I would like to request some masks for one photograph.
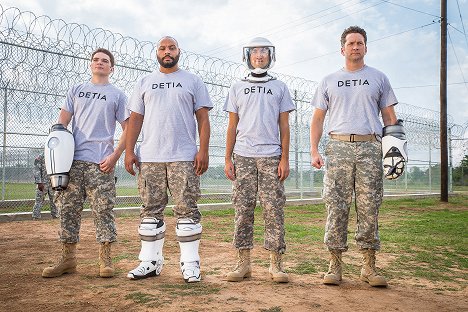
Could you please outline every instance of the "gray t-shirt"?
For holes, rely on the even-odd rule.
[[[374,68],[366,65],[359,70],[351,72],[342,69],[325,77],[321,82],[318,87],[312,101],[312,106],[320,109],[329,111],[328,132],[338,134],[374,134],[382,135],[382,125],[379,118],[379,113],[382,108],[397,104],[397,100],[386,75]]]
[[[98,164],[101,162],[114,151],[114,137],[116,125],[116,121],[122,123],[129,117],[129,113],[125,107],[127,100],[126,95],[120,90],[111,84],[99,85],[90,82],[86,82],[72,87],[68,92],[66,99],[62,109],[69,112],[73,115],[72,124],[72,131],[75,142],[75,146],[74,159],[91,162]]]
[[[239,81],[233,84],[230,89],[224,105],[224,111],[229,112],[237,113],[239,117],[234,153],[246,157],[268,157],[281,155],[281,145],[279,133],[279,114],[283,112],[289,112],[295,110],[295,106],[292,100],[286,84],[278,80],[271,80],[264,83],[254,83],[246,81]]]
[[[197,76],[184,70],[180,69],[174,73],[166,74],[162,73],[158,70],[141,78],[136,84],[128,105],[128,110],[145,116],[142,127],[142,141],[137,150],[137,154],[141,162],[160,162],[193,161],[197,152],[196,139],[196,127],[195,112],[204,107],[209,109],[213,107],[207,88],[201,79]]]

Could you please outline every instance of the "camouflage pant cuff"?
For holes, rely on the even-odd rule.
[[[373,250],[378,251],[380,250],[380,246],[357,246],[359,247],[359,251],[366,250]]]
[[[331,247],[327,246],[327,250],[331,252],[336,251],[344,252],[348,251],[348,247]]]

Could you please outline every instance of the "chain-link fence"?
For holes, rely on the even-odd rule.
[[[114,53],[116,60],[116,69],[110,81],[130,95],[137,78],[157,68],[155,43],[127,37],[102,29],[91,29],[85,25],[67,23],[62,20],[52,20],[46,16],[36,16],[30,12],[22,12],[16,8],[3,9],[0,5],[0,72],[2,149],[0,154],[1,184],[0,208],[11,210],[30,210],[34,196],[33,171],[34,158],[43,151],[43,145],[50,126],[55,123],[66,93],[71,86],[89,79],[89,55],[98,47],[105,47]],[[183,50],[181,56],[179,66],[199,76],[207,86],[215,108],[210,113],[211,128],[210,153],[210,168],[201,180],[202,194],[201,203],[218,203],[230,201],[231,184],[224,176],[225,131],[227,124],[227,115],[222,109],[226,95],[231,84],[246,74],[243,65]],[[323,170],[312,170],[310,165],[309,144],[310,119],[312,114],[310,102],[316,88],[316,82],[295,77],[272,73],[288,85],[297,108],[290,116],[291,136],[290,161],[291,173],[286,183],[288,198],[302,199],[319,196],[322,188]],[[439,118],[438,113],[406,104],[399,104],[396,108],[399,117],[405,120],[410,150],[410,164],[405,176],[396,181],[386,182],[386,191],[435,191],[438,187],[437,162],[431,161],[432,150],[438,148]],[[140,203],[135,178],[124,171],[123,156],[116,166],[118,205],[136,206]],[[449,117],[449,125],[452,137],[461,137],[464,131],[462,127],[454,124]],[[411,156],[416,151],[421,154],[422,160],[412,161]],[[326,141],[326,136],[319,145],[322,150]],[[120,136],[119,130],[115,138]]]

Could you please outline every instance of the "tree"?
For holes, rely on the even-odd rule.
[[[461,162],[459,166],[454,168],[452,172],[452,176],[454,185],[460,186],[464,186],[468,185],[468,155],[465,155]]]

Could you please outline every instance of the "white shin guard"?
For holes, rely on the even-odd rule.
[[[191,219],[178,219],[176,226],[176,233],[180,248],[181,253],[180,258],[180,267],[184,280],[189,283],[193,282],[197,282],[201,280],[200,267],[200,259],[198,251],[199,247],[202,230],[202,226],[200,223],[196,223]]]
[[[128,273],[127,277],[131,279],[141,279],[153,276],[156,276],[160,274],[162,270],[164,262],[163,251],[164,240],[166,227],[164,221],[153,218],[143,218],[139,227],[139,231],[142,247],[139,255],[139,259],[141,262],[138,267]]]

